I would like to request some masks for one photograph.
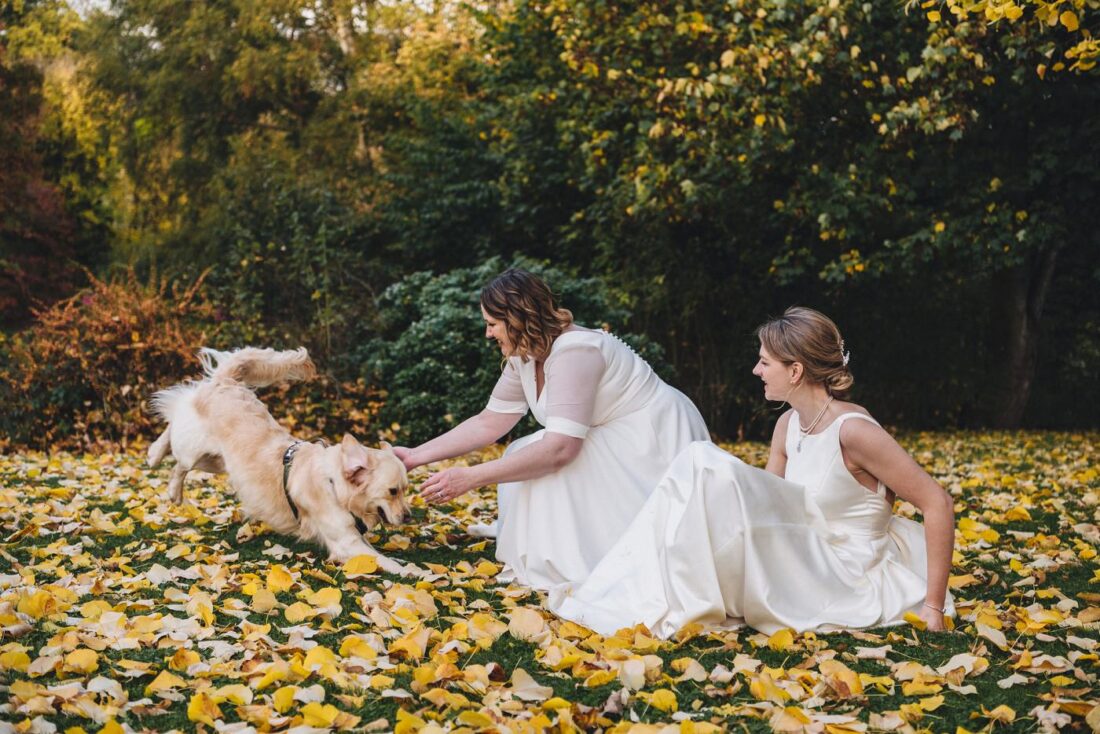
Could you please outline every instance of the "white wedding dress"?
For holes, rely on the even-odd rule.
[[[873,420],[861,413],[843,414],[821,433],[805,436],[799,449],[798,413],[794,413],[786,439],[786,479],[748,465],[710,443],[694,443],[675,460],[634,522],[583,583],[562,585],[551,590],[548,607],[558,615],[605,634],[642,622],[661,639],[670,637],[689,622],[718,627],[741,622],[768,634],[789,626],[797,631],[860,628],[901,623],[906,612],[920,610],[927,588],[926,548],[922,525],[895,515],[882,483],[872,492],[859,483],[845,466],[840,447],[840,428],[847,419]],[[947,614],[953,614],[953,601],[948,595]]]
[[[505,563],[500,578],[540,589],[583,580],[629,525],[675,457],[692,442],[709,440],[705,423],[691,400],[664,382],[622,341],[603,331],[575,327],[557,337],[544,364],[544,388],[537,396],[535,362],[510,357],[486,407],[493,412],[524,414],[529,408],[543,429],[513,442],[505,453],[512,453],[553,432],[584,439],[579,455],[561,470],[536,479],[498,485],[497,559]]]

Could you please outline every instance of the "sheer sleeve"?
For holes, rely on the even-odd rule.
[[[529,407],[523,388],[521,378],[512,360],[509,359],[491,394],[486,409],[497,413],[522,415],[527,413]]]
[[[606,367],[604,358],[598,347],[578,346],[555,352],[545,363],[546,417],[546,430],[578,438],[585,438],[591,424],[597,391]]]

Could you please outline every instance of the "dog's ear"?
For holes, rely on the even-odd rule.
[[[370,452],[364,447],[350,434],[345,434],[341,443],[342,467],[346,479],[353,484],[358,484],[362,479],[362,473],[371,471],[376,461]]]

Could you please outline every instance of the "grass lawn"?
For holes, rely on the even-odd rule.
[[[830,635],[685,630],[677,641],[659,642],[639,628],[605,638],[542,612],[538,593],[497,583],[493,543],[466,535],[467,524],[493,518],[494,494],[486,489],[440,511],[413,498],[415,522],[377,532],[375,546],[433,570],[431,580],[411,581],[378,573],[367,558],[344,567],[326,564],[319,549],[244,522],[222,480],[193,474],[186,504],[175,508],[164,499],[167,470],[147,471],[141,451],[95,455],[12,453],[0,459],[0,732],[187,731],[522,731],[548,728],[693,731],[806,732],[901,731],[963,732],[1100,731],[1098,636],[1100,622],[1099,435],[1056,433],[908,434],[902,443],[956,498],[957,539],[952,585],[960,615],[953,633],[927,633],[910,626]],[[739,443],[726,448],[755,465],[764,464],[765,446]]]

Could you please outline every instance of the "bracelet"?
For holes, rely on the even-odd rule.
[[[933,605],[926,601],[923,604],[923,606],[930,608],[942,614],[946,614],[946,607],[942,608],[937,607]]]

